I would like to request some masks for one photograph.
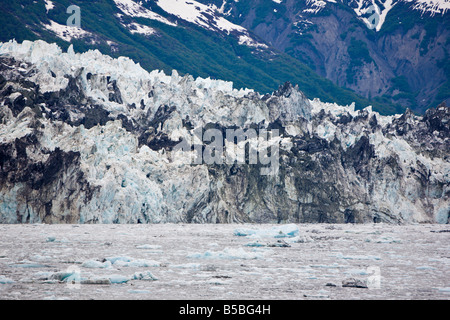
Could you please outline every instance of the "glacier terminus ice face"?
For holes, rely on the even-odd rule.
[[[234,89],[231,82],[182,76],[175,71],[169,76],[158,70],[148,72],[126,57],[114,59],[97,51],[75,53],[71,46],[65,53],[57,45],[39,41],[0,43],[0,223],[151,223],[174,222],[210,223],[248,222],[271,223],[314,222],[344,223],[385,222],[393,223],[448,222],[450,213],[450,148],[449,109],[445,104],[429,110],[424,116],[417,116],[408,111],[401,115],[382,116],[367,107],[363,110],[309,99],[295,86],[287,83],[271,94],[262,95],[250,89]],[[240,161],[187,161],[215,146],[221,146],[220,152]],[[268,162],[251,161],[252,149],[257,155],[266,150],[268,156],[276,156],[276,174],[260,174]],[[249,133],[241,140],[227,137],[227,131]],[[261,132],[278,132],[272,140],[261,141]],[[188,148],[179,148],[181,141],[190,141]],[[216,133],[215,138],[204,139],[208,132]],[[236,150],[244,151],[236,158]]]

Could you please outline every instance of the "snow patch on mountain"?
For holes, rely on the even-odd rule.
[[[268,49],[268,46],[255,40],[244,27],[234,24],[223,17],[226,0],[219,9],[215,4],[207,5],[191,0],[159,0],[155,3],[166,12],[178,18],[208,30],[216,32],[220,32],[237,37],[239,44],[251,47]],[[118,8],[126,15],[132,17],[141,17],[159,21],[172,26],[178,26],[178,21],[173,22],[166,18],[142,6],[142,3],[131,0],[114,0]],[[134,23],[130,24],[122,24],[133,33],[138,33],[146,35],[153,34],[150,27],[145,26]],[[121,20],[122,14],[116,14]]]
[[[384,23],[387,15],[394,5],[398,3],[396,0],[372,1],[363,0],[361,1],[353,1],[357,3],[357,7],[353,9],[357,15],[365,22],[368,27],[372,29],[374,26],[376,31],[379,31]],[[364,17],[365,14],[368,17]]]
[[[134,22],[129,24],[124,25],[131,33],[136,34],[136,33],[148,36],[150,35],[154,35],[156,32],[156,30],[148,26],[140,24]]]
[[[269,47],[265,44],[259,43],[254,40],[250,37],[246,35],[243,35],[239,36],[239,42],[237,42],[241,45],[246,45],[252,47],[260,48],[264,48],[266,49]]]
[[[57,35],[60,38],[68,42],[69,42],[73,39],[78,39],[87,37],[92,35],[90,32],[86,31],[79,27],[73,26],[69,26],[60,24],[52,20],[50,20],[50,24],[43,24],[43,25],[46,29],[51,31]]]
[[[327,2],[322,0],[307,0],[306,5],[310,7],[307,7],[307,8],[303,10],[303,12],[312,13],[314,14],[322,10],[326,6]]]
[[[114,0],[118,8],[125,14],[132,17],[140,17],[158,21],[172,26],[177,26],[177,24],[172,22],[158,14],[141,6],[141,5],[136,2],[132,0]]]
[[[54,8],[54,5],[52,1],[48,0],[44,0],[45,4],[46,11],[47,13]]]

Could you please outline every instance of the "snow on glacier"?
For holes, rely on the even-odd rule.
[[[81,224],[92,219],[92,213],[102,212],[101,222],[110,223],[120,210],[123,203],[128,204],[131,216],[137,216],[144,202],[148,211],[164,213],[163,190],[168,190],[148,181],[147,175],[152,171],[157,175],[163,175],[163,172],[179,172],[183,175],[184,168],[179,168],[176,163],[170,164],[159,153],[144,146],[138,150],[136,137],[122,129],[121,122],[109,122],[103,127],[94,127],[88,130],[82,127],[74,128],[62,123],[63,134],[57,136],[51,135],[52,125],[45,126],[45,137],[48,149],[52,150],[58,147],[64,150],[81,151],[83,161],[82,165],[90,182],[103,187],[97,197],[85,207],[80,218]],[[142,98],[147,102],[145,112],[169,101],[181,109],[181,113],[190,113],[192,105],[186,104],[184,96],[179,83],[187,81],[174,71],[171,77],[157,71],[149,73],[127,58],[121,57],[114,59],[103,55],[96,50],[76,55],[70,47],[67,53],[63,53],[56,45],[50,45],[42,41],[31,42],[26,40],[20,45],[13,41],[0,45],[0,54],[17,53],[19,57],[37,66],[42,73],[49,74],[51,70],[57,70],[56,78],[38,78],[44,82],[49,79],[48,85],[42,84],[43,91],[56,91],[65,87],[67,83],[64,74],[72,75],[83,67],[83,73],[106,74],[117,80],[125,103],[139,103]],[[203,109],[212,105],[216,96],[225,94],[243,96],[249,91],[233,89],[230,82],[201,79],[193,80],[191,76],[187,83],[194,90],[200,90],[210,94],[199,97],[198,101],[194,101],[194,107]],[[192,173],[189,169],[187,179],[195,180],[199,194],[206,191],[206,185],[200,181],[202,176],[206,177],[206,169],[198,167]],[[16,134],[11,134],[10,129],[3,136],[13,139],[27,134],[26,122],[16,121]],[[106,108],[113,113],[125,112],[122,105],[105,101]],[[150,101],[146,98],[153,85],[159,100]],[[215,110],[211,108],[201,121],[206,121],[215,117]],[[98,97],[86,82],[84,90]],[[253,117],[259,119],[262,113],[253,109]],[[163,216],[153,215],[153,222],[162,221]],[[173,205],[177,206],[176,199],[183,194],[169,194],[174,197]],[[227,112],[224,116],[231,123],[231,115]],[[115,170],[103,170],[107,166],[113,166]],[[93,155],[89,152],[94,146],[97,151]],[[184,194],[190,191],[178,189]],[[248,114],[244,107],[240,107],[242,111]],[[124,182],[127,186],[118,189]],[[172,221],[177,221],[178,217],[174,216]],[[172,95],[166,94],[168,88]],[[251,115],[247,121],[253,121]],[[74,141],[83,141],[80,145]],[[172,183],[165,180],[163,184]]]
[[[155,114],[160,105],[172,105],[178,110],[164,124],[163,130],[175,141],[179,138],[189,138],[189,132],[181,124],[187,115],[196,126],[208,123],[220,123],[224,126],[241,126],[273,120],[267,106],[259,100],[247,98],[253,95],[262,96],[250,89],[235,89],[232,82],[181,76],[174,70],[170,76],[159,70],[148,72],[126,57],[113,58],[103,55],[97,50],[91,50],[84,53],[75,53],[71,45],[65,53],[56,45],[38,41],[25,41],[20,44],[14,41],[0,44],[0,54],[15,57],[36,66],[38,72],[30,78],[39,84],[40,92],[53,92],[66,88],[68,84],[67,75],[74,77],[81,74],[82,88],[89,98],[101,105],[114,116],[125,114],[131,119]],[[183,157],[151,149],[145,145],[140,147],[136,136],[124,129],[120,120],[110,121],[103,126],[95,126],[89,129],[82,126],[76,127],[43,119],[45,126],[40,142],[47,149],[80,152],[82,169],[88,182],[95,186],[100,186],[89,203],[82,206],[79,223],[96,221],[111,224],[118,215],[121,222],[136,222],[142,211],[151,216],[150,222],[182,222],[182,199],[199,199],[208,197],[210,178],[207,166],[188,167],[183,165]],[[366,133],[375,150],[376,155],[380,158],[398,157],[400,166],[405,170],[419,160],[427,170],[433,170],[435,179],[450,179],[450,165],[441,159],[428,157],[417,153],[408,143],[395,137],[390,138],[377,131],[368,134],[361,125],[345,131],[327,119],[319,123],[308,122],[303,125],[293,122],[285,130],[294,137],[305,131],[331,142],[337,137],[344,150],[352,146]],[[409,203],[417,194],[413,183],[409,188],[409,197],[399,198],[396,181],[380,181],[374,200],[395,213],[399,213],[405,221],[421,221],[429,219]],[[342,106],[332,103],[323,103],[317,99],[309,100],[311,109],[296,110],[294,94],[286,102],[293,104],[294,113],[317,114],[323,111],[336,116],[346,114],[355,117],[363,113],[375,118],[382,127],[400,116],[382,116],[368,107],[362,111],[356,111],[354,105]],[[7,143],[30,134],[31,109],[25,108],[16,119],[10,113],[5,115],[9,125],[0,125],[0,142]],[[16,212],[22,210],[15,200],[17,191],[21,188],[19,184],[1,195],[0,205],[5,221],[13,222],[16,218]],[[117,82],[124,103],[120,104],[108,100],[108,91],[101,77],[109,77]],[[435,213],[435,221],[445,223],[447,218],[446,198],[431,200],[438,209]],[[287,151],[292,145],[292,138],[280,137],[278,141]],[[29,211],[30,222],[40,222],[37,213]],[[140,105],[142,101],[143,108],[129,109],[128,104]],[[291,188],[290,199],[297,199],[295,188]],[[87,81],[88,72],[97,77],[95,81]],[[287,177],[285,181],[287,188],[294,183]],[[32,151],[27,156],[35,157]],[[153,98],[147,94],[153,91]]]

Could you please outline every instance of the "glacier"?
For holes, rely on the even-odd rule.
[[[12,40],[0,45],[0,223],[230,223],[234,222],[285,223],[317,222],[338,223],[386,222],[391,223],[448,223],[450,214],[449,107],[441,105],[418,117],[408,110],[403,115],[383,116],[368,107],[362,110],[307,98],[298,87],[287,83],[271,94],[260,94],[251,89],[235,89],[232,82],[182,76],[174,70],[170,76],[159,70],[149,72],[125,56],[114,59],[95,50],[75,54],[72,45],[65,53],[57,45],[38,40],[19,43]],[[278,129],[280,133],[279,173],[267,177],[260,174],[261,164],[199,164],[185,163],[189,153],[173,149],[182,139],[197,141],[202,148],[206,146],[196,134],[197,128],[213,128],[223,132],[229,128],[264,130]],[[224,146],[232,146],[235,142],[224,140]]]

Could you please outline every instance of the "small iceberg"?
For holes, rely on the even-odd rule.
[[[14,283],[14,280],[8,278],[2,275],[0,275],[0,284],[9,284]]]
[[[162,246],[160,245],[156,245],[145,244],[141,245],[136,245],[137,250],[138,249],[142,249],[157,250],[162,248]]]
[[[110,268],[112,264],[111,263],[111,262],[107,260],[108,261],[101,262],[97,260],[86,260],[81,266],[85,268]]]
[[[136,272],[132,277],[133,280],[140,280],[151,281],[155,281],[159,279],[153,275],[150,271],[145,271],[147,272]]]
[[[113,266],[118,267],[160,267],[161,263],[158,261],[142,259],[136,259],[126,256],[118,256],[116,257],[109,257],[105,259],[106,261],[111,263]]]
[[[114,284],[120,284],[127,283],[130,279],[131,278],[121,275],[114,274],[107,277],[113,285]]]
[[[265,252],[248,252],[241,248],[226,248],[221,251],[207,251],[203,253],[195,253],[188,255],[188,258],[207,259],[216,259],[227,260],[242,259],[246,260],[257,259],[263,258]]]
[[[49,280],[53,280],[63,282],[75,282],[79,283],[81,280],[80,272],[76,270],[71,270],[73,271],[66,271],[56,272],[52,274],[49,278]]]
[[[128,293],[135,294],[148,294],[151,292],[148,290],[135,290],[132,289],[128,290]]]
[[[235,236],[257,237],[266,238],[291,238],[299,236],[299,230],[297,225],[293,224],[287,224],[264,229],[240,228],[235,230],[234,233]]]

